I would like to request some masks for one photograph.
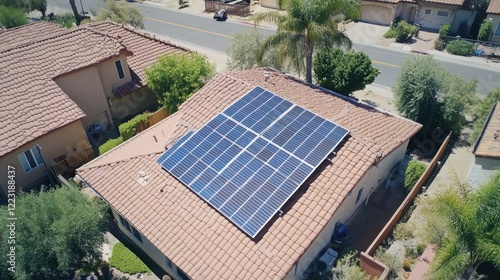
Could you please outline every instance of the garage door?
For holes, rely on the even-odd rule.
[[[367,4],[369,5],[362,5],[362,21],[364,22],[388,26],[393,21],[392,16],[391,9],[386,7],[379,6],[373,5]]]

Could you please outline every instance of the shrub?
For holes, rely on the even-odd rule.
[[[120,138],[111,139],[106,142],[100,146],[99,147],[99,154],[101,155],[112,149],[117,146],[123,142],[123,138],[122,137],[118,137]]]
[[[403,262],[403,269],[408,272],[409,271],[411,270],[411,266],[414,260],[412,259],[414,258],[405,258],[405,260]]]
[[[392,27],[383,35],[385,39],[386,38],[395,38],[397,34],[396,29],[393,27]]]
[[[405,173],[405,180],[404,185],[407,190],[410,191],[424,172],[425,171],[427,166],[423,163],[419,162],[415,160],[411,160],[409,163]]]
[[[437,50],[441,51],[445,49],[446,47],[446,43],[443,39],[439,38],[434,42],[434,48]]]
[[[118,243],[114,245],[112,252],[112,256],[109,260],[111,265],[116,268],[122,272],[130,274],[143,273],[151,274],[151,270],[129,249],[122,243]]]
[[[73,27],[76,23],[75,17],[74,17],[73,13],[66,13],[64,14],[59,14],[54,16],[54,18],[53,22],[61,25],[67,28],[69,28]],[[49,21],[51,20],[47,17],[43,20]]]
[[[446,47],[447,52],[451,54],[463,56],[467,56],[472,55],[474,48],[474,44],[470,42],[463,40],[457,40],[450,42]]]
[[[119,130],[120,134],[123,139],[124,142],[134,136],[134,130],[140,122],[146,121],[147,119],[151,114],[150,112],[146,112],[136,116],[130,120],[126,122],[119,125]]]
[[[409,239],[414,237],[413,233],[415,229],[416,228],[412,225],[414,224],[402,223],[398,223],[400,224],[397,224],[393,231],[393,235],[395,239],[400,240],[404,240]]]
[[[477,38],[477,40],[486,41],[488,41],[491,33],[492,31],[492,26],[491,21],[487,20],[489,19],[484,19],[482,24],[481,24]]]
[[[449,36],[451,32],[451,25],[452,24],[449,23],[441,25],[440,29],[439,30],[439,34],[442,36]]]
[[[395,29],[396,31],[396,42],[403,43],[415,35],[418,29],[418,27],[414,25],[410,24],[404,20],[401,20],[397,25]]]
[[[417,255],[420,256],[422,255],[426,247],[426,245],[422,243],[419,243],[417,246]]]
[[[11,28],[23,25],[28,23],[28,21],[25,14],[23,10],[2,6],[0,4],[0,29],[1,27],[8,28],[6,29]]]

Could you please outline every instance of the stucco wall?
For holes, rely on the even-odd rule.
[[[107,99],[106,99],[97,67],[91,67],[56,78],[55,81],[58,85],[82,110],[87,115],[82,120],[84,127],[89,127],[92,123],[97,122],[107,121],[109,112]]]
[[[307,268],[315,259],[319,254],[330,242],[334,229],[335,223],[338,221],[345,223],[354,213],[356,209],[365,203],[371,189],[376,187],[387,178],[393,166],[404,158],[408,143],[408,140],[398,148],[382,160],[377,166],[373,166],[361,179],[352,192],[352,195],[347,197],[341,204],[330,221],[327,224],[319,235],[314,241],[297,263],[287,275],[285,279],[302,279],[304,272]],[[358,192],[362,187],[363,189],[362,198],[355,204]]]
[[[157,105],[157,101],[155,93],[151,91],[147,88],[141,88],[143,89],[137,90],[126,96],[119,98],[115,97],[111,98],[112,102],[111,111],[112,117],[116,119],[121,120],[125,118],[130,115],[134,115],[140,113],[153,106]]]
[[[73,153],[75,149],[79,151],[90,146],[84,129],[80,121],[76,121],[72,123],[56,130],[22,146],[14,151],[0,158],[0,166],[5,167],[8,165],[14,166],[16,171],[16,175],[15,179],[17,192],[18,191],[29,185],[37,182],[45,176],[46,167],[42,164],[27,172],[25,172],[17,156],[32,148],[38,143],[42,149],[42,153],[48,166],[52,165],[56,157]],[[2,188],[1,198],[1,202],[5,202],[5,195],[7,192],[7,176],[0,176],[0,184]]]
[[[454,18],[456,13],[457,8],[450,8],[450,6],[445,5],[441,5],[435,4],[437,5],[420,5],[418,11],[415,23],[419,23],[422,28],[433,30],[439,30],[440,26],[447,23],[453,23]],[[448,17],[437,16],[437,12],[440,11],[449,12]],[[428,9],[431,9],[431,14],[427,15],[424,11]]]
[[[278,1],[276,0],[261,0],[260,3],[262,7],[277,9],[278,9]]]
[[[468,176],[470,184],[474,188],[476,188],[487,182],[491,177],[495,171],[500,170],[500,159],[496,159],[479,157],[475,157],[475,158]]]
[[[457,34],[461,25],[464,24],[467,26],[472,24],[477,13],[477,11],[473,11],[463,10],[458,9],[456,12],[451,31],[453,34]],[[469,28],[467,28],[466,31],[468,33]]]
[[[488,14],[487,17],[487,19],[491,18],[492,20],[492,31],[490,39],[490,41],[500,43],[500,30],[498,30],[499,35],[498,36],[494,36],[497,31],[498,25],[500,21],[500,15]]]
[[[114,97],[113,90],[118,87],[131,81],[131,76],[130,71],[127,60],[127,55],[121,54],[120,56],[112,58],[101,63],[97,65],[97,69],[99,73],[104,91],[106,97]],[[119,59],[121,62],[125,77],[120,80],[118,74],[115,64]]]
[[[141,235],[142,243],[129,231],[124,227],[120,221],[120,216],[115,209],[111,208],[114,217],[121,231],[131,240],[154,261],[165,271],[167,272],[170,277],[175,280],[181,278],[175,273],[176,266],[172,263],[174,270],[170,269],[166,264],[165,256],[142,234]]]

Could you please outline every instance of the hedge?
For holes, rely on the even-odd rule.
[[[449,42],[447,46],[446,47],[446,51],[451,54],[455,55],[466,56],[472,55],[474,50],[474,44],[470,42],[463,40],[454,40],[456,41]]]
[[[117,137],[119,138],[111,139],[109,140],[100,146],[99,147],[99,154],[101,155],[115,147],[122,143],[124,141],[122,137]]]
[[[130,120],[124,123],[123,123],[119,126],[119,130],[120,134],[123,139],[124,142],[134,136],[134,128],[136,128],[139,123],[143,121],[146,121],[147,119],[151,114],[150,112],[146,112],[136,116]]]
[[[142,260],[138,258],[135,254],[122,243],[116,243],[113,248],[111,257],[109,260],[111,265],[120,271],[124,273],[132,274],[141,273],[145,273],[150,274],[151,270],[146,266]]]

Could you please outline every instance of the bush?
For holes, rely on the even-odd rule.
[[[472,55],[474,48],[474,44],[470,42],[463,40],[456,40],[451,42],[446,46],[447,53],[448,52],[454,55],[467,56]]]
[[[422,255],[425,250],[426,246],[426,245],[422,243],[419,243],[417,246],[417,255],[420,256]]]
[[[481,24],[477,38],[477,40],[484,41],[488,41],[491,33],[492,33],[492,26],[491,21],[487,20],[489,19],[484,19],[482,24]]]
[[[403,269],[408,272],[409,271],[411,270],[411,266],[414,260],[413,258],[405,258],[405,260],[403,262]]]
[[[434,42],[434,48],[437,50],[441,51],[445,49],[446,47],[446,43],[443,39],[439,38]]]
[[[419,162],[415,160],[411,160],[409,163],[407,168],[405,172],[405,180],[404,185],[407,190],[410,191],[422,175],[426,169],[427,166],[423,163]]]
[[[100,146],[99,147],[99,154],[101,155],[112,149],[117,146],[123,142],[123,138],[122,137],[118,137],[120,138],[111,139],[106,142]]]
[[[386,38],[395,38],[397,34],[397,33],[394,27],[392,27],[383,35],[385,39]]]
[[[418,27],[414,25],[410,24],[404,20],[401,20],[397,25],[395,29],[396,31],[396,42],[403,43],[415,35],[418,30]]]
[[[404,223],[400,223],[396,225],[393,231],[393,235],[395,239],[400,240],[404,240],[409,239],[414,237],[413,233],[414,233],[415,228],[413,224]]]
[[[28,23],[28,21],[25,14],[23,10],[2,6],[0,6],[0,27],[7,28],[11,28],[23,25]]]
[[[55,15],[53,21],[52,21],[47,17],[43,19],[46,21],[53,22],[61,25],[67,28],[70,28],[77,24],[74,16],[72,13],[67,13],[63,14]]]
[[[439,34],[442,36],[449,36],[451,32],[451,25],[452,24],[449,23],[441,25],[440,29],[439,30]]]
[[[112,252],[112,256],[109,260],[111,265],[116,268],[122,272],[130,274],[143,273],[151,274],[151,270],[129,249],[121,243],[118,243],[114,245]]]
[[[147,119],[151,114],[150,112],[146,112],[136,116],[130,120],[126,122],[119,125],[119,131],[122,139],[125,141],[131,138],[135,135],[135,131],[134,130],[140,122],[146,121]]]

